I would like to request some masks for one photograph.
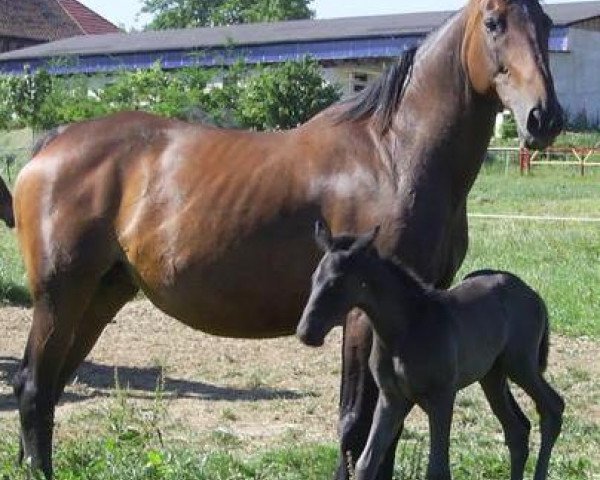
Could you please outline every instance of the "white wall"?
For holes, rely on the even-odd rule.
[[[600,32],[571,28],[569,32],[569,53],[551,53],[550,58],[551,67],[559,100],[571,119],[582,112],[586,113],[588,120],[594,123],[600,121]]]

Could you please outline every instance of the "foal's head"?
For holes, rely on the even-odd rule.
[[[520,137],[528,147],[543,148],[550,144],[563,127],[563,113],[556,96],[552,77],[549,69],[548,44],[552,21],[544,12],[537,0],[471,0],[465,10],[468,16],[462,52],[462,59],[474,90],[482,95],[495,97],[514,112]]]
[[[312,276],[312,286],[310,296],[297,329],[297,335],[303,343],[312,346],[318,346],[322,345],[326,336],[335,326],[342,325],[346,316],[352,308],[360,304],[365,291],[365,285],[362,279],[359,259],[367,255],[375,255],[373,244],[379,232],[379,226],[365,234],[357,236],[344,235],[339,237],[332,237],[329,227],[317,221],[315,229],[315,239],[318,245],[325,253]]]

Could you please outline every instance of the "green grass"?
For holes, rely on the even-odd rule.
[[[122,391],[98,422],[102,425],[97,435],[63,441],[54,449],[55,480],[192,480],[318,480],[331,478],[336,466],[337,449],[335,444],[296,444],[292,441],[275,449],[252,454],[243,453],[243,442],[213,436],[213,441],[197,444],[174,442],[165,443],[160,433],[161,421],[148,421],[148,411],[142,412],[132,407]],[[452,471],[456,480],[498,480],[508,477],[509,465],[507,450],[500,435],[497,421],[482,411],[481,398],[473,400],[470,410],[480,409],[475,417],[457,420],[452,434],[451,453]],[[550,479],[573,480],[594,480],[593,473],[598,468],[597,447],[600,443],[600,427],[582,420],[567,413],[562,434],[556,446],[550,468]],[[426,467],[427,435],[425,431],[413,431],[409,426],[404,433],[398,449],[394,480],[423,480]],[[25,480],[28,472],[15,464],[17,449],[17,436],[13,433],[0,435],[0,479]],[[532,476],[538,447],[537,430],[533,429],[531,446],[532,454],[527,466],[528,478]]]

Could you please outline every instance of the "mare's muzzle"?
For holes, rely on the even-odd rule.
[[[563,111],[558,103],[554,103],[547,108],[539,105],[531,109],[528,115],[526,127],[527,129],[527,135],[525,139],[525,145],[530,148],[541,149],[548,147],[562,130],[564,126],[564,116]]]

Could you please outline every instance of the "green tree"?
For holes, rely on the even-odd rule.
[[[142,12],[155,15],[148,28],[153,29],[186,28],[191,27],[225,25],[245,23],[279,21],[312,18],[315,14],[308,6],[314,0],[143,0]]]
[[[340,99],[340,90],[335,86],[327,83],[321,75],[321,69],[315,60],[307,58],[297,62],[288,62],[279,65],[264,67],[255,75],[250,77],[241,93],[238,104],[238,114],[241,122],[244,126],[260,130],[292,128],[306,121],[316,114],[336,101]]]
[[[6,79],[6,105],[13,113],[15,121],[19,124],[30,127],[34,130],[39,130],[47,128],[53,124],[54,119],[47,116],[48,112],[42,108],[52,90],[52,78],[46,71],[41,69],[31,73],[27,68],[23,75],[17,76],[8,76]]]
[[[207,103],[205,90],[212,73],[204,69],[183,69],[175,73],[165,72],[158,63],[149,69],[123,73],[111,84],[105,87],[99,94],[102,101],[109,105],[111,111],[132,110],[143,110],[171,117],[184,117],[187,109]]]

